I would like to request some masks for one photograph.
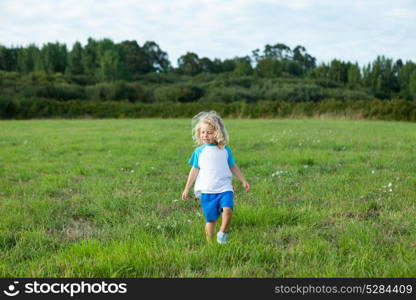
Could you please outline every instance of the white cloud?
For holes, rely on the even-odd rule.
[[[416,45],[409,42],[416,29],[416,3],[412,0],[397,0],[393,2],[386,0],[295,0],[287,1],[265,0],[154,0],[150,1],[138,0],[62,0],[58,1],[48,0],[37,1],[31,0],[1,0],[0,5],[0,45],[26,45],[30,43],[42,44],[48,42],[60,41],[71,47],[75,40],[85,44],[89,36],[98,39],[107,37],[116,42],[124,40],[137,40],[140,45],[149,40],[155,41],[168,53],[172,63],[176,64],[177,58],[189,51],[212,58],[230,58],[236,56],[249,55],[255,48],[262,48],[266,44],[284,43],[290,46],[304,45],[311,54],[321,61],[327,61],[333,58],[356,61],[363,64],[373,60],[379,53],[399,58],[416,60]]]
[[[414,21],[414,20],[416,17],[416,10],[412,10],[401,8],[395,8],[386,12],[385,11],[385,16],[390,17],[391,17]]]

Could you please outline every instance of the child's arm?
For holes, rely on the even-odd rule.
[[[236,164],[234,164],[234,165],[230,167],[230,169],[233,175],[237,177],[241,182],[247,193],[250,189],[250,185],[249,184],[244,177],[240,170]]]
[[[199,172],[199,169],[197,168],[191,167],[191,169],[189,173],[186,185],[182,194],[182,200],[186,201],[187,197],[190,187],[194,184],[195,180],[196,179]]]

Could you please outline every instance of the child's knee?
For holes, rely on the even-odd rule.
[[[230,207],[224,207],[223,210],[223,214],[231,215],[233,213],[233,209]]]

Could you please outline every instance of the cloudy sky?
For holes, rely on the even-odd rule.
[[[26,46],[32,42],[40,46],[48,42],[61,42],[67,44],[70,49],[75,41],[79,41],[84,45],[89,37],[96,39],[109,38],[116,42],[127,40],[135,40],[141,45],[146,41],[155,41],[164,51],[168,52],[171,61],[175,66],[178,57],[189,51],[197,53],[201,57],[218,58],[222,59],[248,55],[256,48],[262,49],[267,44],[283,43],[292,48],[298,45],[303,45],[311,55],[317,58],[318,62],[327,62],[335,58],[358,63],[362,65],[372,61],[380,54],[391,58],[416,61],[416,0],[218,0],[16,0],[0,0],[0,44],[6,46]]]

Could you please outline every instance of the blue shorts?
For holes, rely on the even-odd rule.
[[[233,201],[234,195],[232,191],[228,191],[221,193],[211,194],[201,193],[201,200],[202,210],[207,222],[211,222],[218,219],[224,207],[229,207],[233,210]]]

